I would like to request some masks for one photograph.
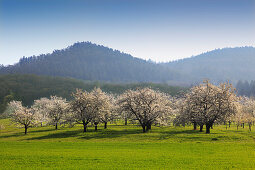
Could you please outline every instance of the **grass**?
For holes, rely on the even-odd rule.
[[[153,127],[149,133],[143,133],[140,127],[133,125],[123,126],[125,125],[109,125],[107,130],[100,126],[98,132],[94,132],[93,127],[90,127],[88,132],[82,133],[82,126],[76,126],[72,128],[66,127],[62,127],[58,130],[54,130],[53,126],[30,128],[27,135],[23,135],[23,130],[11,125],[8,119],[0,119],[0,123],[6,128],[0,131],[0,169],[255,169],[255,130],[250,132],[247,127],[241,128],[237,131],[234,125],[230,128],[226,130],[224,126],[216,126],[211,130],[211,134],[206,134],[203,132],[195,131],[190,127]]]

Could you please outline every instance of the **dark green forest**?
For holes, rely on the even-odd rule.
[[[12,100],[18,100],[22,101],[24,105],[31,105],[35,99],[38,99],[42,97],[50,97],[51,95],[55,95],[63,97],[69,100],[71,99],[71,94],[77,88],[83,89],[89,91],[96,87],[100,87],[104,91],[109,93],[118,94],[123,92],[128,89],[135,89],[138,87],[150,87],[157,90],[167,93],[171,95],[177,95],[179,92],[187,90],[185,88],[173,86],[170,86],[166,84],[144,83],[138,83],[122,84],[97,82],[78,80],[72,78],[52,77],[47,76],[27,75],[11,74],[9,75],[0,75],[0,114],[5,110],[6,104]]]

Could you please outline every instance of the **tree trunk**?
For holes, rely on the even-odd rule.
[[[237,131],[239,126],[240,125],[237,125]]]
[[[203,125],[200,125],[200,132],[204,131],[203,130]]]
[[[152,130],[151,129],[151,124],[147,124],[146,127],[146,131]]]
[[[127,118],[125,118],[125,125],[127,125]]]
[[[55,124],[55,128],[57,131],[58,127],[58,123]]]
[[[251,129],[252,123],[249,123],[249,129],[251,132]]]
[[[211,124],[206,124],[206,132],[207,134],[210,133]]]
[[[28,129],[27,125],[25,125],[25,136],[27,133],[27,129]]]
[[[230,129],[231,122],[230,120],[229,123],[229,127]]]
[[[192,130],[197,130],[197,123],[193,123],[194,129]]]
[[[95,131],[97,131],[97,127],[98,123],[94,123],[95,127]]]
[[[244,122],[243,124],[243,129],[244,127]]]
[[[42,128],[43,124],[41,121],[41,126]]]
[[[145,125],[142,125],[143,131],[144,134],[146,132]]]
[[[87,132],[87,125],[85,121],[83,121],[84,131],[82,132]]]
[[[105,122],[104,127],[104,129],[107,129],[107,122]]]
[[[213,129],[213,123],[212,123],[210,128]]]

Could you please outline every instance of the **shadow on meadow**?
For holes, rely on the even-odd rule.
[[[6,135],[1,135],[0,138],[1,139],[7,138],[14,137],[24,136],[24,132],[17,132],[19,133],[15,133]]]
[[[52,133],[42,136],[34,137],[26,139],[27,140],[36,140],[47,139],[62,138],[76,137],[80,132],[81,134],[81,130],[74,130],[70,131],[58,132],[58,131],[54,129],[51,131],[56,131],[56,133]]]
[[[202,134],[206,132],[199,132],[199,130],[176,130],[170,129],[172,130],[159,132],[160,134],[160,138],[159,136],[158,140],[165,140],[173,138],[173,139],[183,141],[187,140],[188,141],[199,141],[197,140],[202,141],[200,140],[204,141],[205,139],[205,138]],[[208,140],[207,138],[206,140]]]
[[[32,130],[28,133],[39,133],[44,132],[57,131],[53,128],[51,129],[44,129],[36,130]]]
[[[17,137],[24,136],[28,136],[26,135],[25,135],[23,131],[21,132],[19,132],[6,135],[2,135],[1,134],[0,139],[3,138]],[[43,132],[48,132],[56,130],[54,129],[45,129],[37,130],[29,129],[28,131],[28,135],[31,134]]]
[[[216,130],[212,130],[211,134],[205,134],[205,131],[201,132],[198,130],[192,130],[192,126],[190,129],[174,128],[166,128],[152,127],[152,130],[144,134],[139,126],[135,127],[133,126],[116,125],[112,126],[109,126],[107,130],[102,127],[96,131],[91,127],[87,129],[89,130],[83,134],[83,128],[77,129],[65,128],[65,127],[59,130],[55,130],[54,128],[47,128],[33,129],[29,130],[28,135],[24,135],[24,132],[13,133],[9,134],[1,134],[0,139],[15,137],[27,137],[21,140],[32,140],[63,139],[74,138],[82,140],[102,139],[106,139],[119,138],[123,137],[126,139],[144,140],[159,141],[163,141],[172,140],[181,142],[184,141],[191,141],[195,142],[202,141],[215,141],[219,140],[221,141],[250,139],[255,139],[253,136],[254,133],[247,135],[247,132],[241,131],[237,131],[232,129],[227,130],[227,134],[225,130],[220,129]]]
[[[62,131],[60,132],[56,131],[56,133],[51,133],[43,136],[35,137],[33,137],[25,140],[32,140],[51,139],[56,139],[65,138],[78,137],[79,139],[83,139],[87,140],[94,139],[113,138],[115,138],[123,136],[130,134],[138,134],[143,132],[141,130],[133,129],[124,130],[102,129],[98,129],[98,131],[94,131],[93,129],[88,129],[88,131],[84,133],[83,133],[82,129],[77,129],[79,130],[66,131]]]
[[[116,138],[128,135],[137,134],[141,134],[143,133],[142,130],[138,129],[130,129],[124,130],[126,129],[120,130],[106,129],[108,130],[99,130],[99,131],[86,134],[83,134],[85,135],[79,138],[82,139],[88,140],[92,139],[96,139],[111,138]]]

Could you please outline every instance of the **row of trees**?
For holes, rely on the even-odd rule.
[[[236,96],[235,90],[230,83],[225,83],[218,86],[213,85],[206,81],[202,84],[191,88],[190,91],[179,97],[172,97],[164,93],[148,88],[139,88],[135,90],[128,90],[117,96],[103,92],[100,88],[96,88],[90,92],[79,90],[72,94],[73,99],[69,102],[60,97],[53,96],[49,99],[43,98],[34,101],[34,103],[30,108],[22,106],[21,102],[17,101],[10,102],[7,111],[11,116],[13,121],[25,127],[25,133],[27,133],[27,128],[39,124],[54,124],[57,130],[59,124],[66,123],[71,125],[78,124],[82,124],[85,133],[90,122],[95,126],[96,131],[98,124],[103,123],[105,128],[107,128],[107,123],[115,119],[131,120],[140,124],[144,132],[149,131],[153,125],[168,125],[173,122],[176,125],[183,125],[192,123],[195,129],[199,124],[201,132],[206,125],[206,133],[209,133],[214,123],[235,122],[238,126],[244,123],[249,123],[250,129],[254,119],[255,101],[249,98],[241,98]]]

